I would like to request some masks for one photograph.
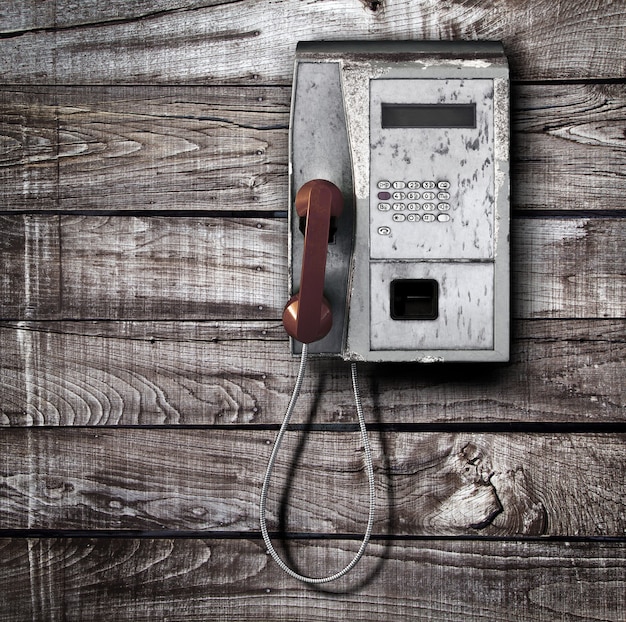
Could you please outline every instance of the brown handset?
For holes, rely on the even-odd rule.
[[[303,343],[311,343],[325,337],[333,326],[330,306],[323,294],[329,232],[332,218],[336,218],[341,214],[343,207],[343,198],[340,190],[331,182],[320,179],[314,179],[304,184],[297,192],[295,202],[296,212],[300,218],[306,218],[306,224],[300,283],[300,291],[290,298],[284,310],[282,318],[285,329],[290,336]]]

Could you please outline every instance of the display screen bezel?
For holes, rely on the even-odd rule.
[[[381,102],[381,126],[385,129],[396,129],[419,128],[423,129],[434,128],[447,128],[452,129],[461,128],[476,129],[476,103],[450,104],[398,103],[389,103]]]

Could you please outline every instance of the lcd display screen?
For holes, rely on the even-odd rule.
[[[394,104],[382,103],[382,128],[476,128],[476,107],[475,103],[465,104]]]

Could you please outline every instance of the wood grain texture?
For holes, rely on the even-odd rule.
[[[295,379],[298,363],[288,355],[287,337],[278,322],[5,322],[0,325],[0,424],[6,426],[224,425],[275,424],[281,422]],[[458,365],[410,367],[367,365],[359,366],[363,401],[369,421],[384,424],[454,422],[605,422],[626,420],[625,366],[626,356],[626,322],[608,321],[529,321],[516,323],[510,365],[491,367]],[[347,366],[339,361],[311,361],[298,406],[300,421],[315,416],[315,423],[355,422]]]
[[[512,203],[515,208],[530,209],[624,209],[624,166],[626,162],[626,126],[624,119],[626,108],[626,84],[596,84],[592,85],[562,84],[558,85],[520,85],[512,89]]]
[[[285,219],[192,217],[114,217],[34,215],[0,217],[4,238],[0,251],[8,276],[1,284],[0,317],[15,319],[257,319],[280,318],[287,296],[286,260],[287,224]],[[512,225],[513,318],[618,318],[626,315],[626,266],[624,230],[620,218],[516,219]]]
[[[176,211],[180,210],[273,211],[287,209],[287,137],[289,89],[285,87],[82,87],[0,87],[0,139],[4,148],[0,158],[0,197],[6,210],[103,210]],[[513,88],[512,143],[513,209],[609,210],[622,208],[626,184],[623,174],[626,149],[623,122],[626,99],[625,85],[569,84],[561,86],[518,85]]]
[[[590,620],[605,622],[622,622],[626,613],[624,601],[626,549],[619,543],[453,542],[405,542],[373,543],[361,563],[340,584],[315,590],[298,584],[283,574],[267,555],[259,540],[87,539],[0,540],[0,596],[3,602],[0,618],[3,622],[98,621],[209,620],[228,622],[329,622],[349,619],[370,622],[385,620],[451,622],[461,618],[469,622],[482,622],[486,619],[531,622]],[[340,541],[308,542],[289,542],[289,551],[301,570],[322,573],[349,560],[356,543]]]
[[[626,271],[624,238],[626,69],[624,3],[515,0],[412,2],[405,0],[128,0],[51,2],[6,0],[0,5],[0,231],[0,531],[0,621],[113,620],[423,621],[623,622],[626,618],[626,509],[623,492],[626,406]],[[502,39],[512,68],[513,339],[511,364],[500,366],[359,366],[364,405],[373,440],[377,484],[376,537],[352,574],[325,589],[308,589],[284,575],[268,556],[258,534],[258,498],[266,461],[297,372],[278,319],[286,296],[287,124],[295,45],[299,39]],[[295,423],[279,459],[269,498],[270,529],[297,537],[275,540],[298,570],[321,575],[343,566],[355,553],[366,517],[366,483],[346,365],[336,361],[311,361]]]
[[[0,92],[0,137],[5,148],[0,160],[0,179],[3,183],[2,196],[6,209],[109,210],[286,210],[288,89],[259,87],[254,89],[153,87],[106,88],[88,87],[15,89],[4,88]]]
[[[6,429],[2,435],[0,529],[84,530],[178,530],[258,533],[258,498],[274,434],[266,430],[104,429],[50,429],[42,430]],[[507,536],[623,536],[626,531],[626,504],[623,497],[625,434],[524,434],[383,432],[371,434],[378,493],[374,527],[375,534]],[[361,443],[358,433],[341,431],[289,432],[278,458],[268,501],[268,529],[294,533],[355,534],[362,532],[367,515],[367,495]]]
[[[349,38],[384,39],[502,39],[511,61],[514,78],[527,79],[622,78],[625,66],[621,51],[626,15],[623,4],[585,4],[527,0],[515,2],[468,2],[411,3],[398,0],[375,2],[344,0],[303,2],[275,1],[268,11],[265,2],[258,0],[218,3],[158,2],[153,11],[142,1],[135,8],[127,2],[117,18],[112,18],[121,1],[106,7],[94,0],[49,8],[33,21],[27,17],[34,8],[33,0],[10,3],[17,16],[0,29],[7,36],[0,40],[0,55],[5,61],[5,82],[20,84],[162,84],[287,83],[290,79],[297,40]]]
[[[210,319],[239,317],[256,318],[278,317],[286,296],[286,221],[273,219],[197,217],[193,218],[45,216],[34,215],[21,217],[0,217],[0,226],[4,229],[3,263],[11,267],[10,277],[3,285],[2,316],[9,317],[88,318],[113,318]],[[45,280],[27,267],[33,264],[41,264],[47,271]],[[55,262],[51,252],[60,248],[61,258]],[[17,275],[21,269],[23,276],[22,284]],[[34,307],[40,298],[43,304]]]

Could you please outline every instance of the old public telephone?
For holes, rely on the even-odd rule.
[[[302,216],[297,213],[299,191],[315,180],[329,181],[343,195],[343,212],[332,218],[324,280],[324,297],[332,314],[332,326],[325,337],[310,344],[309,352],[356,361],[507,361],[509,348],[509,93],[508,66],[499,42],[401,42],[370,42],[300,43],[297,49],[290,130],[290,286],[292,294],[308,294],[308,282],[301,283],[303,257],[311,253],[305,246],[320,244],[312,229],[309,241],[301,232]],[[305,276],[315,281],[314,271],[309,268]],[[300,351],[294,331],[293,352]]]
[[[270,553],[286,573],[313,584],[334,580],[349,571],[362,555],[372,530],[374,496],[373,469],[356,379],[356,362],[499,362],[509,360],[509,88],[508,65],[500,42],[395,41],[391,42],[310,42],[297,44],[290,126],[289,298],[282,319],[291,340],[292,354],[303,354],[298,379],[271,456],[261,495],[261,530]],[[342,358],[352,363],[352,381],[369,482],[370,514],[360,551],[344,569],[329,577],[313,578],[300,575],[284,564],[271,545],[265,519],[267,488],[278,449],[297,400],[308,354]]]

